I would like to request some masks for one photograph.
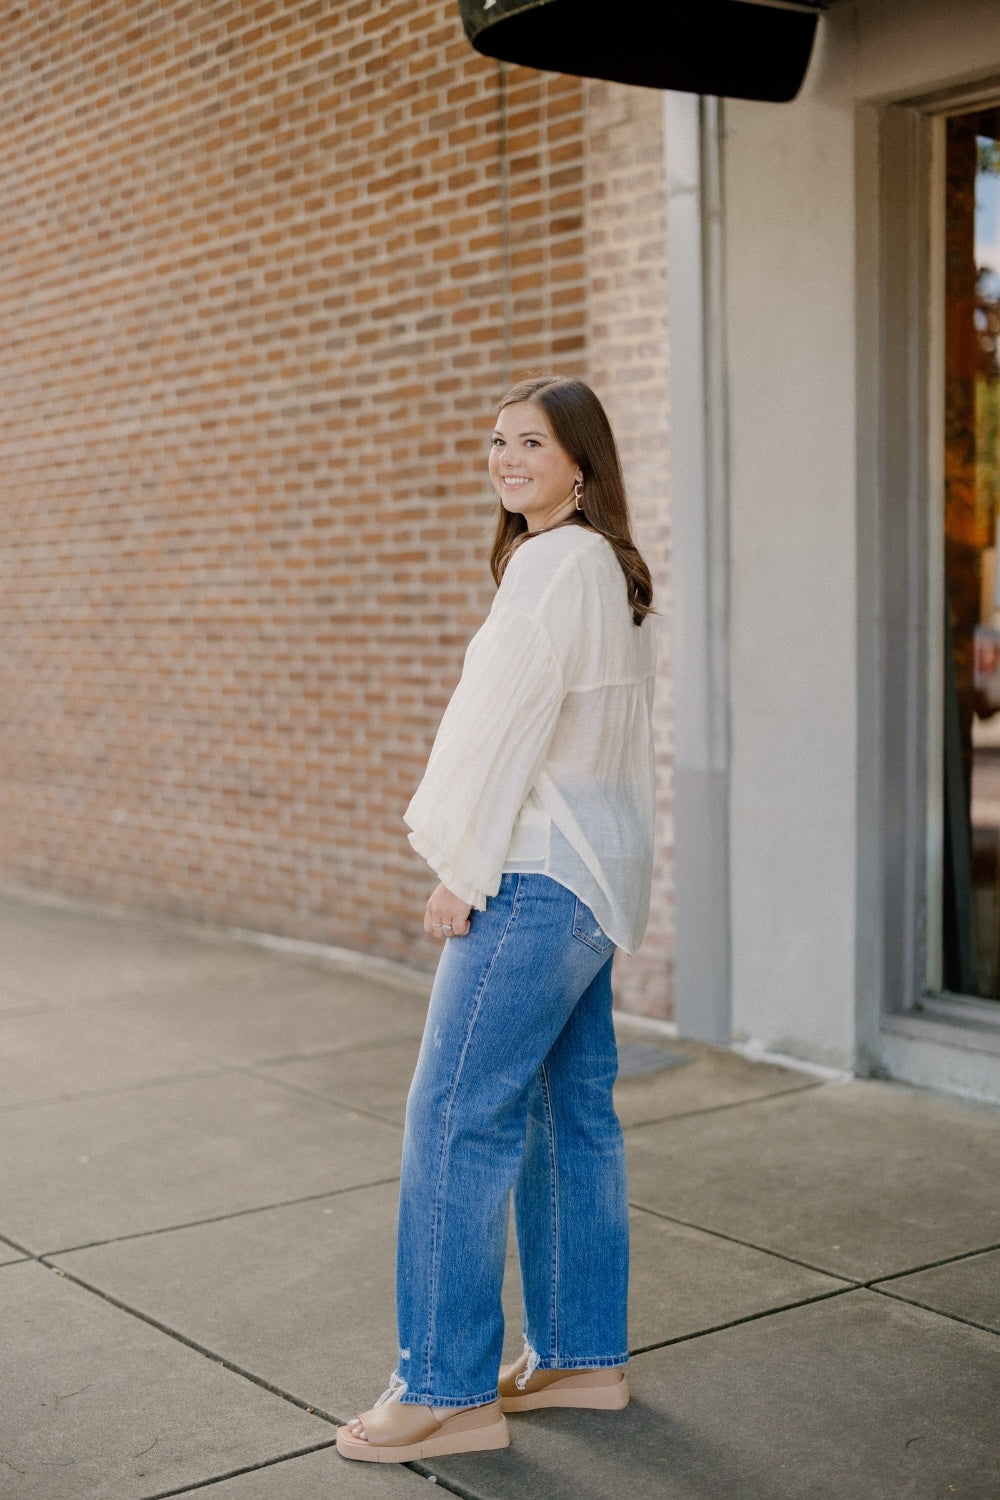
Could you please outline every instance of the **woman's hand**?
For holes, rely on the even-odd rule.
[[[423,926],[426,933],[433,938],[443,941],[452,936],[459,937],[467,935],[470,929],[470,905],[462,901],[443,884],[439,884],[432,893],[427,902]]]

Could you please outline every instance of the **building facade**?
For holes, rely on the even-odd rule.
[[[4,468],[0,869],[11,881],[297,937],[429,967],[420,921],[427,875],[406,844],[401,816],[492,586],[484,566],[493,524],[484,453],[495,401],[512,379],[539,369],[583,374],[604,397],[616,429],[661,612],[658,864],[650,933],[638,957],[616,966],[619,1005],[676,1023],[680,1033],[828,1067],[1000,1099],[1000,353],[1000,13],[990,0],[833,0],[824,10],[804,87],[787,105],[665,92],[506,66],[469,49],[454,0],[40,3],[9,16],[0,97],[4,134],[0,441]]]
[[[720,661],[715,689],[726,727],[712,770],[726,811],[706,869],[690,852],[687,779],[706,758],[680,742],[696,696],[677,681],[677,1005],[681,1028],[862,1073],[882,1074],[995,1099],[1000,1096],[997,721],[998,332],[1000,320],[1000,11],[976,0],[856,0],[827,8],[803,90],[790,104],[668,102],[667,155],[675,181],[695,183],[699,215],[669,214],[670,266],[700,260],[699,319],[670,326],[672,368],[682,370],[690,349],[708,350],[700,390],[716,414],[687,462],[695,483],[681,484],[678,413],[674,417],[674,570],[681,591],[692,567],[727,608],[698,616],[703,659]],[[689,903],[698,922],[727,936],[725,985],[702,948],[686,952]],[[702,563],[683,539],[707,512],[725,539]]]
[[[659,856],[653,920],[643,953],[619,968],[619,1003],[667,1017],[672,975],[666,317],[662,101],[655,92],[508,67],[473,53],[452,0],[69,0],[38,0],[6,14],[1,72],[0,449],[4,478],[0,644],[0,870],[8,881],[311,940],[429,967],[437,955],[421,931],[428,871],[409,849],[402,819],[466,648],[493,595],[487,564],[495,511],[485,467],[495,405],[509,382],[531,371],[579,373],[601,392],[618,432],[641,539],[655,573],[661,645]]]

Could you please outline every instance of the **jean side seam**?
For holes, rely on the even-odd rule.
[[[496,943],[491,958],[478,986],[443,1117],[438,1158],[438,1170],[434,1199],[430,1278],[430,1299],[428,1313],[430,1321],[425,1349],[425,1386],[429,1389],[432,1383],[431,1352],[436,1335],[436,1313],[440,1275],[440,1244],[439,1223],[444,1172],[453,1106],[461,1079],[469,1046],[480,1013],[485,992],[518,909],[519,883],[514,890],[509,917],[502,933]]]
[[[551,1089],[548,1072],[543,1061],[540,1069],[542,1092],[546,1117],[546,1129],[550,1168],[551,1260],[551,1270],[549,1320],[549,1335],[553,1358],[558,1358],[559,1338],[558,1298],[559,1274],[559,1215],[557,1167],[558,1163]]]

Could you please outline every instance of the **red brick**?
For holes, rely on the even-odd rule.
[[[77,894],[335,943],[429,966],[436,955],[421,933],[428,872],[409,849],[401,820],[471,635],[493,596],[487,564],[493,521],[484,461],[495,399],[525,368],[566,370],[591,379],[610,407],[664,598],[667,580],[664,284],[659,95],[493,63],[466,45],[454,0],[212,0],[34,1],[5,16],[1,114],[6,212],[0,223],[0,358],[5,570],[0,612],[0,871],[9,878]],[[661,717],[661,838],[650,940],[617,982],[628,1003],[661,1015],[670,1007],[669,719]]]

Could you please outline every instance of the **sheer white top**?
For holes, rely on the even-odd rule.
[[[651,715],[655,665],[655,639],[653,623],[633,624],[624,575],[612,548],[597,532],[566,525],[523,542],[509,562],[489,616],[468,646],[461,679],[443,716],[423,778],[405,814],[411,844],[449,889],[480,911],[498,890],[502,872],[545,873],[585,901],[612,942],[631,954],[639,945],[648,920],[653,844],[654,786]]]

